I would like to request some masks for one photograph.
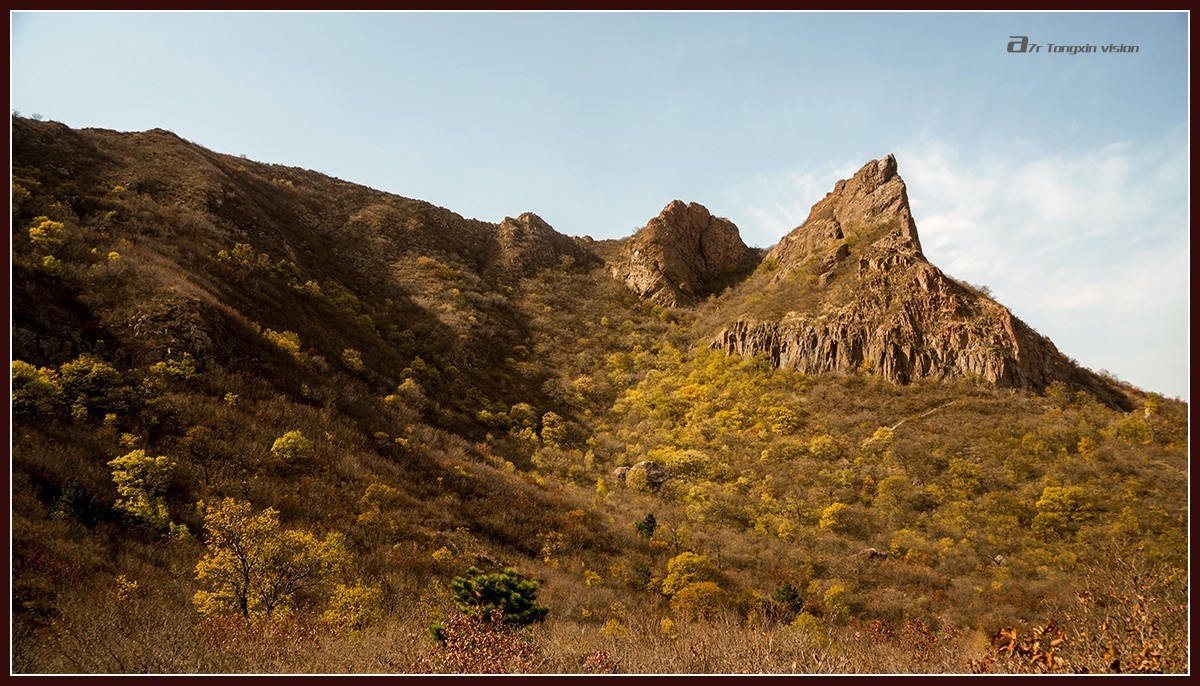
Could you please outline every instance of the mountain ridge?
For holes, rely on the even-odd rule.
[[[845,648],[842,672],[962,672],[997,658],[996,671],[1028,671],[986,643],[1001,628],[1060,621],[1086,591],[1122,606],[1091,584],[1114,570],[1132,570],[1164,613],[1152,623],[1165,669],[1186,663],[1187,404],[1115,384],[1136,406],[1129,412],[1066,380],[1004,387],[983,376],[1036,372],[1037,340],[1007,310],[923,260],[915,227],[905,229],[900,179],[887,157],[835,187],[793,237],[770,252],[746,248],[732,223],[691,202],[671,203],[636,236],[600,241],[563,235],[531,211],[491,223],[312,172],[215,153],[163,131],[120,134],[15,118],[12,173],[12,656],[14,672],[336,672],[525,671],[741,672],[829,670],[821,645]],[[319,547],[329,564],[269,600],[237,604],[237,589],[211,573],[222,558],[220,527],[248,524],[242,515],[281,534],[270,559],[251,572],[257,585]],[[541,626],[480,635],[457,592],[477,571],[505,577],[550,610]],[[1112,661],[1101,648],[1141,651],[1119,630],[1083,619],[1064,626],[1103,642],[1063,644],[1071,666],[1102,672]],[[503,664],[466,633],[523,643]],[[914,651],[906,636],[939,638],[938,651]]]
[[[597,242],[560,233],[531,211],[496,223],[470,219],[426,202],[378,191],[305,170],[251,162],[207,150],[162,129],[126,134],[98,129],[75,131],[59,124],[17,121],[15,130],[19,156],[30,146],[70,183],[97,181],[97,165],[110,183],[213,216],[195,237],[200,241],[245,240],[296,263],[303,272],[305,255],[327,255],[360,269],[393,272],[416,258],[449,255],[489,282],[503,283],[546,268],[589,269],[601,267],[641,298],[662,306],[704,308],[704,299],[721,293],[748,306],[726,305],[708,344],[739,355],[765,354],[772,363],[811,373],[870,371],[899,384],[922,378],[978,377],[992,384],[1041,392],[1055,380],[1089,392],[1114,406],[1129,407],[1129,399],[1109,382],[1081,368],[1003,306],[948,277],[925,258],[895,156],[870,161],[813,205],[806,220],[765,251],[746,247],[734,222],[711,215],[703,205],[674,200],[635,234],[615,241],[608,252]],[[152,154],[138,155],[139,146],[153,148]]]

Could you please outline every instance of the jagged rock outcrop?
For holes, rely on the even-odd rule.
[[[494,264],[506,273],[526,275],[545,268],[581,266],[600,261],[572,238],[558,232],[535,213],[527,212],[516,218],[505,217],[496,228],[498,255]]]
[[[898,173],[895,157],[890,154],[883,159],[868,163],[850,179],[837,182],[833,191],[813,206],[805,223],[783,238],[767,255],[766,260],[774,259],[781,263],[801,263],[813,257],[829,258],[830,266],[847,255],[850,243],[862,245],[870,240],[877,249],[887,248],[896,254],[923,258],[915,223],[912,217],[905,185]]]
[[[1061,354],[1054,345],[979,290],[948,277],[924,257],[904,186],[893,155],[864,165],[851,179],[839,181],[832,192],[813,207],[807,220],[767,253],[763,268],[740,288],[753,293],[711,345],[743,356],[764,352],[774,365],[795,368],[807,373],[869,371],[900,384],[923,378],[977,377],[999,386],[1040,390],[1055,380],[1085,388],[1111,401],[1120,394]]]
[[[612,274],[645,299],[667,306],[678,306],[690,304],[735,282],[755,267],[759,257],[758,251],[745,246],[735,225],[727,219],[712,216],[703,205],[674,200],[643,229],[627,240],[621,258],[611,266]]]
[[[1055,347],[1000,305],[957,284],[930,264],[919,264],[909,278],[891,278],[867,265],[855,276],[863,286],[859,296],[844,306],[817,314],[788,313],[781,321],[734,321],[719,335],[716,345],[728,351],[748,355],[763,351],[776,366],[794,367],[808,373],[870,371],[901,384],[921,378],[979,377],[998,386],[1041,389],[1051,382],[1072,377],[1071,366]]]

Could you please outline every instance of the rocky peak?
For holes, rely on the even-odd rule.
[[[703,205],[675,200],[670,203],[638,233],[627,239],[619,258],[610,268],[612,274],[645,299],[667,306],[687,305],[722,289],[750,271],[758,261],[758,252],[747,247],[741,239],[737,227],[727,219],[713,216]]]
[[[823,260],[831,266],[850,255],[852,245],[858,253],[871,252],[890,255],[893,262],[924,261],[915,223],[912,217],[906,187],[898,172],[898,166],[894,155],[889,154],[885,158],[869,162],[849,179],[838,181],[833,190],[813,206],[806,221],[782,239],[768,254],[766,259],[784,268],[780,275],[813,259]]]
[[[524,212],[516,218],[506,217],[496,226],[496,237],[498,256],[494,264],[504,272],[522,274],[529,274],[539,269],[585,265],[598,259],[572,238],[560,233],[538,215],[531,212]]]
[[[869,372],[902,384],[922,378],[978,377],[998,386],[1040,390],[1056,380],[1087,390],[1111,403],[1120,404],[1120,398],[1097,377],[1061,354],[1049,339],[1042,336],[984,294],[947,276],[923,256],[904,184],[892,154],[864,165],[852,178],[837,182],[833,190],[812,207],[807,220],[767,253],[764,268],[743,286],[753,297],[744,297],[712,345],[739,355],[764,353],[775,365],[796,368],[806,373]]]
[[[505,217],[498,226],[498,235],[502,241],[513,242],[518,242],[524,239],[534,237],[548,237],[555,233],[554,229],[538,215],[531,212],[521,213],[517,218]]]

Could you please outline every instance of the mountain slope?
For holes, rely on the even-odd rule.
[[[735,354],[766,354],[774,365],[792,367],[807,373],[868,371],[900,384],[920,379],[978,378],[1000,387],[1028,389],[1039,392],[1055,381],[1089,392],[1109,403],[1126,408],[1132,406],[1121,390],[1074,363],[1012,313],[976,289],[948,277],[925,258],[894,156],[871,162],[814,205],[806,221],[783,238],[767,254],[758,273],[738,286],[721,309],[722,328],[712,345]]]
[[[160,129],[131,135],[101,130],[74,131],[60,124],[14,121],[14,183],[34,189],[32,197],[14,204],[14,222],[57,212],[43,197],[63,198],[77,219],[55,254],[68,264],[67,285],[78,292],[58,304],[60,323],[45,320],[41,303],[55,301],[63,289],[17,290],[13,339],[15,357],[41,363],[107,347],[113,356],[141,365],[187,352],[251,373],[283,364],[292,372],[274,374],[317,389],[321,367],[338,366],[345,350],[354,350],[363,360],[359,379],[376,389],[394,388],[415,358],[458,372],[436,380],[443,392],[456,383],[488,388],[496,397],[536,395],[544,378],[512,387],[494,373],[527,336],[527,319],[495,292],[548,267],[588,272],[600,263],[580,242],[558,233],[532,213],[494,224],[469,219],[426,203],[368,189],[305,170],[265,164],[214,153]],[[294,332],[317,367],[296,369],[260,331]],[[18,283],[35,285],[50,277],[17,261]],[[480,408],[464,402],[461,386],[450,408],[469,415]],[[69,270],[76,261],[88,262],[83,270]],[[90,331],[91,342],[80,340],[78,331]],[[102,259],[114,251],[120,260]]]
[[[732,224],[693,204],[673,203],[638,236],[602,242],[563,236],[531,212],[492,223],[306,171],[218,154],[162,130],[127,134],[13,119],[12,572],[14,672],[744,672],[1030,670],[987,643],[999,628],[1062,622],[1070,667],[1105,671],[1119,650],[1124,668],[1178,670],[1186,663],[1187,405],[1129,389],[1134,411],[1122,411],[1059,379],[1041,394],[958,377],[891,379],[877,369],[814,373],[710,346],[735,321],[782,324],[862,304],[861,336],[928,300],[998,317],[1004,313],[924,264],[914,229],[905,229],[898,177],[842,186],[823,207],[838,225],[796,233],[764,259],[741,243]],[[279,529],[270,544],[320,546],[322,571],[285,591],[274,615],[259,603],[222,605],[211,562],[222,541],[213,520],[238,508]],[[523,629],[481,626],[462,616],[455,591],[475,567],[494,574],[511,567],[535,584],[546,621]],[[1101,598],[1107,615],[1139,623],[1138,645],[1120,625],[1075,612],[1081,598]],[[956,331],[953,312],[920,305],[911,322]],[[1002,355],[1010,341],[984,326]],[[1018,357],[997,363],[1030,376]],[[915,359],[931,337],[923,331],[911,350]],[[659,259],[635,265],[631,248]],[[1154,603],[1127,602],[1132,587]]]

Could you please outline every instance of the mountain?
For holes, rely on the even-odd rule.
[[[728,322],[712,344],[733,354],[765,353],[776,366],[789,366],[807,373],[870,371],[899,384],[923,378],[941,379],[977,377],[1000,387],[1029,389],[1040,393],[1055,380],[1085,390],[1111,404],[1130,409],[1130,402],[1119,389],[1071,361],[1046,339],[980,290],[947,276],[925,258],[895,157],[891,155],[864,165],[851,179],[839,181],[832,192],[813,206],[806,221],[783,238],[765,255],[763,272],[741,286],[741,299],[722,313]]]
[[[104,242],[121,260],[94,264],[65,290],[46,283],[49,273],[17,264],[13,333],[13,357],[40,363],[97,352],[131,364],[145,364],[186,353],[256,374],[266,367],[313,389],[321,371],[297,366],[259,333],[264,330],[293,332],[317,357],[317,365],[337,364],[345,349],[355,350],[366,363],[360,381],[382,388],[399,383],[374,370],[404,370],[416,356],[481,383],[504,364],[505,355],[530,334],[512,303],[494,293],[548,266],[584,272],[600,264],[581,241],[562,235],[531,212],[494,224],[466,218],[428,203],[379,192],[305,170],[216,154],[164,130],[127,134],[18,119],[14,124],[14,176],[35,191],[34,199],[15,205],[22,217],[56,213],[54,205],[37,200],[37,190],[62,199],[63,209],[87,218],[57,249],[60,257],[78,257],[79,243]],[[539,391],[521,388],[522,397]]]
[[[563,235],[531,211],[492,223],[306,170],[220,154],[164,130],[124,133],[12,118],[11,516],[12,659],[14,673],[141,672],[806,672],[1181,671],[1187,663],[1187,405],[1083,370],[981,290],[948,277],[925,258],[894,158],[871,162],[817,203],[803,224],[766,252],[745,246],[734,223],[693,202],[673,201],[632,236],[603,240]],[[1026,644],[1033,631],[1063,636],[1049,661]],[[508,610],[511,623],[480,618],[489,601]]]
[[[672,307],[696,306],[705,297],[730,289],[712,345],[735,354],[765,353],[773,364],[811,373],[868,371],[900,384],[923,378],[978,377],[997,386],[1041,391],[1056,380],[1128,410],[1130,403],[1118,388],[1075,364],[1008,310],[974,288],[949,278],[925,259],[894,156],[869,163],[812,207],[809,218],[763,256],[743,243],[736,226],[696,203],[671,202],[605,261],[585,240],[563,236],[531,212],[493,224],[472,220],[422,202],[376,192],[300,170],[260,165],[212,154],[161,129],[122,137],[101,131],[77,132],[49,123],[58,133],[19,137],[20,153],[45,159],[71,186],[109,179],[129,192],[153,194],[190,219],[183,235],[157,236],[156,253],[173,243],[190,240],[212,252],[238,241],[289,262],[301,282],[322,271],[336,282],[368,273],[397,273],[410,290],[397,298],[419,298],[429,283],[411,268],[420,260],[442,259],[490,286],[560,265],[583,270],[601,265],[646,301]],[[207,345],[199,323],[163,323],[163,316],[221,327],[219,305],[238,298],[228,285],[203,274],[192,274],[149,312],[140,312],[136,341],[117,331],[127,348],[171,345],[173,336],[152,332],[174,325],[174,345],[200,354]],[[17,350],[27,357],[28,328],[17,320]],[[186,266],[194,266],[194,254],[181,254]]]

